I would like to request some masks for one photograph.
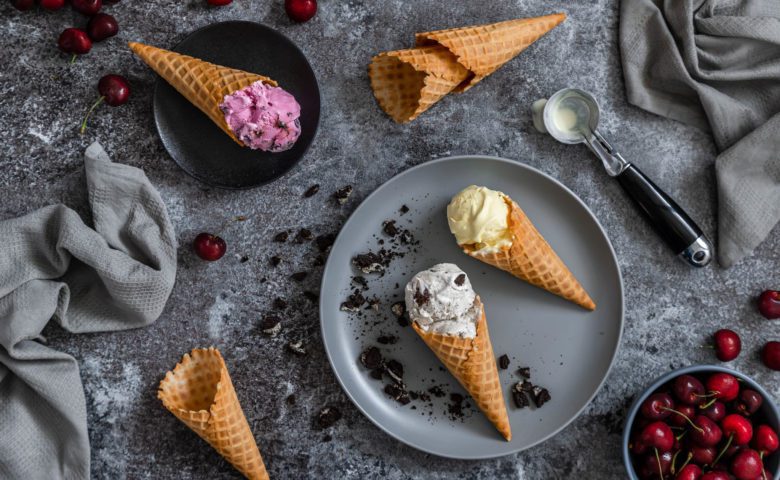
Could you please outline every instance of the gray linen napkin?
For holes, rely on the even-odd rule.
[[[112,162],[98,143],[88,147],[85,156],[85,169],[94,229],[84,223],[77,213],[62,205],[49,206],[22,217],[0,222],[0,243],[4,251],[0,258],[0,479],[88,479],[90,472],[90,452],[87,432],[85,399],[77,361],[38,342],[44,327],[52,318],[70,332],[93,332],[129,329],[150,324],[161,314],[175,281],[176,265],[175,235],[162,201],[141,170]]]
[[[780,0],[622,0],[620,16],[620,44],[628,101],[651,112],[711,131],[721,153],[716,161],[719,200],[718,227],[719,232],[718,253],[720,265],[727,268],[747,255],[766,237],[780,218],[780,115],[780,20]]]

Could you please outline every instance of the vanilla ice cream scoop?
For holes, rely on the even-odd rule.
[[[477,250],[496,250],[512,245],[512,237],[509,227],[509,205],[503,193],[483,187],[471,185],[453,197],[447,208],[447,216],[449,227],[459,245],[472,245]]]
[[[442,263],[416,274],[405,288],[405,297],[406,305],[411,321],[416,322],[422,330],[447,335],[455,335],[473,339],[476,335],[476,326],[481,313],[481,303],[477,297],[466,274],[456,264]]]

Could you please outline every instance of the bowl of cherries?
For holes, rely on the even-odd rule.
[[[727,368],[707,365],[682,368],[662,376],[635,400],[628,413],[623,438],[623,458],[630,480],[780,480],[780,452],[778,438],[780,423],[780,412],[772,397],[757,383],[743,374]]]

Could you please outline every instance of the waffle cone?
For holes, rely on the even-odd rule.
[[[575,303],[589,310],[595,310],[595,304],[588,294],[518,205],[507,196],[506,200],[510,207],[509,226],[513,240],[511,247],[492,253],[482,253],[469,246],[463,246],[465,252],[475,258],[509,273],[529,283]]]
[[[240,405],[230,377],[223,359],[219,351],[212,347],[208,349],[195,349],[189,354],[185,354],[181,362],[177,364],[173,371],[168,371],[159,386],[158,397],[167,409],[213,447],[238,470],[250,480],[265,480],[269,478],[259,450]]]
[[[443,46],[432,46],[398,51],[385,52],[375,56],[369,66],[369,76],[374,94],[381,108],[398,123],[404,123],[414,119],[456,88],[470,76],[470,72],[457,62],[456,58]]]
[[[143,44],[130,42],[129,47],[134,53],[189,101],[203,112],[229,136],[235,141],[243,146],[226,123],[223,112],[218,108],[225,96],[259,81],[277,87],[276,82],[267,77],[257,74],[213,64],[196,58]]]
[[[472,74],[468,81],[458,87],[457,91],[467,90],[516,56],[541,37],[566,19],[566,15],[560,13],[545,16],[512,20],[486,25],[456,28],[416,34],[417,46],[440,45],[445,47],[456,56],[458,62],[468,69]]]
[[[413,328],[444,365],[472,397],[477,405],[507,441],[511,440],[511,429],[492,346],[489,336],[484,307],[481,305],[481,315],[477,325],[477,332],[475,338],[465,338],[455,335],[443,335],[422,330],[416,322],[412,322]]]

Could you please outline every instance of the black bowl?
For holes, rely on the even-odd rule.
[[[281,87],[293,94],[301,106],[301,135],[292,149],[278,153],[263,152],[239,146],[203,113],[188,101],[164,80],[159,78],[155,88],[153,105],[156,126],[164,146],[176,163],[194,178],[212,186],[229,189],[246,189],[266,184],[280,177],[297,164],[307,151],[316,134],[320,115],[320,94],[315,74],[301,50],[291,41],[277,31],[257,23],[241,21],[231,21],[209,25],[194,32],[171,50],[210,62],[267,76],[277,81]]]

